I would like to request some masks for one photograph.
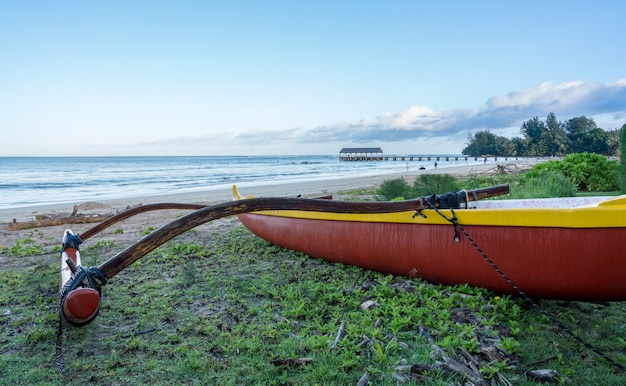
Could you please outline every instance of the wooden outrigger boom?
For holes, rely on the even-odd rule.
[[[399,212],[429,208],[425,198],[393,202],[343,202],[324,199],[289,198],[250,198],[242,200],[205,207],[178,219],[158,229],[102,264],[97,268],[109,279],[164,243],[177,236],[204,223],[225,217],[245,213],[268,210],[294,210],[349,213],[376,213]],[[509,185],[498,185],[498,186],[457,193],[458,202],[472,201],[509,193]],[[434,205],[438,207],[442,205],[437,201]]]
[[[61,318],[69,324],[76,326],[86,325],[96,317],[99,311],[100,301],[100,287],[106,282],[106,278],[100,275],[99,282],[91,286],[89,278],[94,275],[82,266],[79,244],[112,225],[138,214],[145,213],[150,211],[172,209],[195,210],[205,207],[203,205],[195,204],[161,203],[147,205],[133,208],[106,219],[79,236],[74,234],[69,228],[64,231],[62,245],[59,296],[59,310]],[[92,273],[95,269],[91,268]]]

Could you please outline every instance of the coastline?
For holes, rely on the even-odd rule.
[[[244,183],[236,185],[242,194],[247,195],[270,197],[292,197],[296,196],[311,197],[330,194],[335,195],[342,191],[357,189],[366,189],[378,187],[383,181],[398,178],[404,178],[411,184],[420,174],[449,174],[459,177],[465,177],[475,174],[486,173],[498,167],[501,163],[488,163],[486,164],[456,166],[426,169],[410,169],[405,172],[381,174],[364,177],[363,176],[332,179],[293,182],[257,183]],[[230,188],[217,189],[180,193],[121,198],[109,200],[103,200],[96,203],[90,202],[80,202],[61,204],[49,204],[0,209],[0,224],[12,222],[22,222],[34,220],[36,215],[71,214],[77,204],[92,210],[96,210],[112,212],[120,212],[130,207],[149,204],[168,202],[210,205],[232,200],[232,193]],[[526,160],[503,163],[521,169],[526,169],[538,162],[534,160]]]
[[[95,202],[81,202],[0,209],[0,250],[10,248],[24,242],[48,250],[60,245],[64,231],[69,228],[76,234],[82,234],[97,224],[95,223],[58,223],[61,225],[37,226],[26,224],[40,216],[68,217],[78,205],[78,214],[82,215],[107,217],[136,206],[158,203],[186,203],[208,205],[217,204],[233,200],[231,188],[215,190],[125,198]],[[524,170],[541,161],[535,160],[518,162],[494,163],[437,168],[420,170],[416,168],[400,173],[381,174],[368,177],[355,177],[294,182],[279,182],[263,184],[244,183],[237,186],[241,194],[262,197],[312,197],[324,195],[330,195],[339,200],[343,199],[342,192],[359,189],[374,189],[387,179],[403,178],[410,184],[421,174],[450,174],[459,177],[481,174],[493,174],[501,164],[510,169]],[[87,245],[101,241],[115,243],[117,251],[127,247],[141,239],[152,229],[156,229],[188,213],[188,210],[160,210],[145,213],[127,219],[95,235],[87,241]],[[176,239],[180,241],[198,242],[198,240],[211,240],[216,232],[227,232],[241,225],[237,216],[230,216],[195,227],[193,233],[180,235]],[[13,268],[22,269],[42,264],[56,253],[39,255],[24,256],[17,259],[6,254],[0,254],[0,271]],[[22,229],[8,230],[6,226],[12,222],[22,223],[27,226]]]
[[[7,230],[6,226],[11,222],[26,223],[35,220],[36,216],[56,215],[60,217],[68,217],[73,211],[76,204],[79,208],[78,214],[108,216],[121,212],[131,207],[157,203],[187,203],[207,205],[217,204],[233,200],[231,188],[224,189],[162,195],[114,199],[95,202],[83,202],[0,209],[0,250],[5,250],[24,243],[46,250],[52,250],[61,243],[64,230],[69,228],[76,234],[83,234],[97,223],[63,223],[59,225],[27,227],[15,230]],[[297,196],[310,197],[330,195],[339,200],[343,199],[342,192],[359,189],[375,189],[386,180],[401,178],[412,184],[416,177],[422,174],[449,174],[461,177],[482,174],[494,174],[499,166],[504,166],[509,170],[526,170],[542,160],[536,160],[469,165],[420,170],[416,168],[400,173],[381,174],[368,177],[355,177],[294,182],[279,182],[263,184],[237,184],[240,194],[261,197],[293,197]],[[188,210],[160,210],[145,213],[127,219],[95,235],[85,242],[87,246],[99,242],[111,242],[115,247],[111,252],[119,251],[138,241],[153,229],[156,229],[188,213]],[[228,232],[242,224],[235,215],[203,224],[195,228],[193,232],[182,234],[176,238],[177,242],[189,242],[196,243],[202,240],[212,240],[216,233]],[[16,258],[4,253],[0,255],[0,270],[23,269],[45,265],[51,257],[58,258],[56,253],[37,254]]]
[[[487,164],[455,166],[420,170],[416,168],[399,173],[380,174],[366,177],[354,177],[331,179],[294,182],[281,182],[262,184],[249,184],[243,183],[237,186],[243,195],[283,197],[295,196],[310,197],[330,194],[334,195],[342,191],[357,189],[366,189],[378,187],[383,181],[398,178],[405,178],[410,184],[418,176],[422,174],[450,174],[460,177],[464,177],[474,174],[484,173],[496,168],[500,163],[487,163]],[[100,201],[96,203],[80,202],[61,204],[49,204],[0,209],[0,224],[12,222],[22,222],[34,220],[36,215],[67,214],[72,213],[76,204],[89,208],[94,206],[98,210],[112,212],[119,212],[134,206],[166,202],[187,203],[210,205],[232,200],[232,193],[230,188],[160,195],[150,195],[139,197],[131,197]],[[518,168],[528,168],[537,162],[528,160],[524,161],[507,162],[506,165],[514,165]]]

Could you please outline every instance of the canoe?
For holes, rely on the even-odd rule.
[[[626,195],[615,197],[587,197],[548,199],[474,201],[458,209],[422,209],[417,216],[418,205],[412,210],[380,212],[381,202],[371,203],[378,209],[368,214],[367,203],[363,203],[358,214],[346,211],[268,210],[237,214],[240,220],[253,233],[273,244],[332,262],[356,266],[385,273],[421,278],[429,282],[450,285],[467,284],[506,294],[523,294],[536,298],[597,301],[626,301],[626,254],[623,247],[626,236]],[[237,189],[233,188],[234,200],[243,200]],[[455,217],[457,226],[450,221]]]

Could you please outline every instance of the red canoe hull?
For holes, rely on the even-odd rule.
[[[461,233],[459,242],[454,242],[454,230],[452,225],[334,221],[249,214],[240,214],[239,218],[245,226],[258,236],[274,244],[330,261],[403,276],[418,277],[431,282],[451,285],[464,283],[489,289],[497,293],[517,294],[513,287],[497,272]],[[466,231],[491,260],[523,291],[530,297],[576,300],[613,301],[626,300],[626,264],[622,240],[626,240],[626,228],[585,228],[474,226],[465,226]]]

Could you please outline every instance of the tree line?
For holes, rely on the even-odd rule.
[[[558,121],[554,113],[549,113],[545,121],[535,117],[523,123],[520,129],[522,136],[510,139],[493,134],[488,130],[484,130],[468,135],[467,147],[462,150],[462,154],[472,156],[490,155],[501,156],[563,156],[567,154],[584,152],[595,153],[608,156],[620,155],[620,140],[621,132],[626,130],[626,123],[620,128],[608,131],[598,127],[592,118],[588,118],[584,116],[576,117],[563,122]]]

